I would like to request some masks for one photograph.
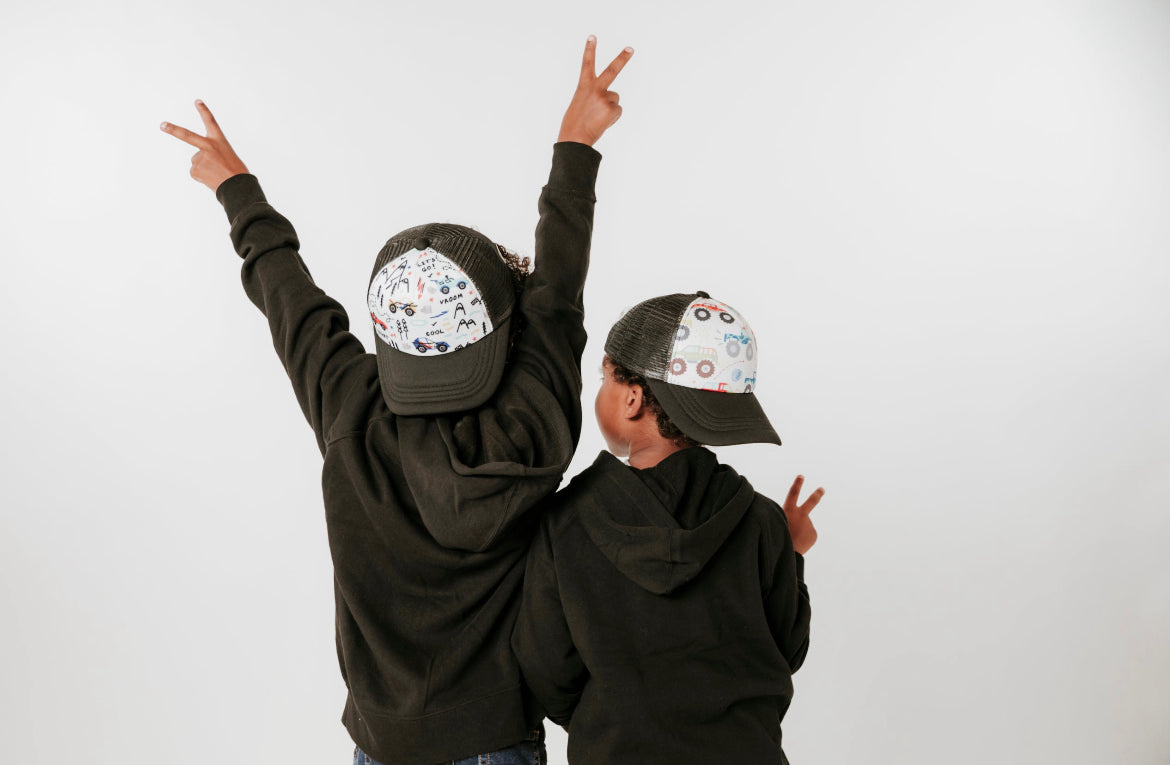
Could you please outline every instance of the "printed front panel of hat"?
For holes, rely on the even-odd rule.
[[[756,340],[751,328],[739,313],[725,303],[708,298],[700,297],[691,302],[684,313],[677,330],[671,353],[666,383],[697,389],[737,393],[751,393],[756,386]]]
[[[413,249],[387,263],[371,281],[368,297],[368,305],[377,335],[391,348],[421,356],[443,354],[477,342],[492,331],[492,325],[479,291],[466,272],[431,247],[424,250]]]

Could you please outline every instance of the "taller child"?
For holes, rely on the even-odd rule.
[[[162,130],[197,148],[190,175],[213,190],[227,213],[247,295],[267,317],[275,346],[324,457],[322,485],[335,585],[337,650],[348,693],[342,720],[359,749],[354,758],[396,765],[425,765],[505,751],[528,762],[541,745],[539,720],[527,708],[509,638],[519,604],[526,550],[536,521],[532,507],[556,489],[577,445],[581,424],[581,355],[585,344],[583,290],[587,271],[599,154],[591,147],[622,113],[610,86],[634,52],[628,47],[598,76],[594,64],[596,40],[588,38],[579,81],[562,123],[548,182],[540,195],[534,271],[525,279],[514,258],[477,231],[440,222],[413,227],[391,237],[376,258],[367,296],[377,351],[371,355],[348,329],[348,315],[310,278],[292,224],[268,204],[256,178],[249,174],[204,103],[196,101],[206,136],[163,122]]]

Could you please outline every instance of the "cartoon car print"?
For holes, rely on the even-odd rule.
[[[408,316],[413,316],[418,309],[417,305],[413,303],[390,300],[388,304],[388,310],[392,313],[396,313],[400,308]]]
[[[683,323],[678,326],[676,334],[676,341],[685,341],[689,336],[691,330],[689,324]]]
[[[735,321],[734,317],[719,306],[712,304],[698,303],[694,306],[693,315],[700,321],[707,321],[711,316],[713,312],[718,312],[720,320],[729,325]]]
[[[466,289],[468,282],[463,279],[456,280],[454,277],[448,276],[441,279],[430,279],[438,288],[442,294],[449,294],[453,282],[460,291]]]
[[[429,350],[437,350],[441,353],[446,352],[449,348],[448,343],[441,341],[434,343],[427,342],[421,338],[416,338],[413,342],[415,349],[420,353],[425,353]]]
[[[715,371],[715,361],[719,358],[714,348],[706,348],[695,345],[685,347],[670,363],[670,373],[676,376],[684,374],[688,367],[688,362],[695,364],[696,374],[703,378],[709,378]]]
[[[741,346],[745,348],[745,357],[750,361],[754,356],[754,348],[751,342],[752,338],[741,332],[742,333],[725,333],[723,339],[726,343],[725,349],[728,355],[733,358],[737,358],[740,352]]]
[[[386,323],[382,321],[371,311],[370,316],[371,318],[377,325],[381,327],[383,331],[389,331],[389,328]]]

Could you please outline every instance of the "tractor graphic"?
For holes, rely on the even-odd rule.
[[[441,353],[445,352],[450,348],[446,342],[440,341],[436,343],[431,343],[420,338],[416,338],[413,342],[414,347],[420,354],[425,353],[429,350],[437,350]]]
[[[696,303],[693,309],[693,316],[700,321],[707,321],[711,316],[713,312],[717,312],[721,321],[728,324],[732,324],[735,320],[733,316],[718,305],[702,303]]]
[[[438,288],[441,293],[445,295],[450,293],[451,288],[451,284],[455,284],[459,290],[464,290],[468,284],[467,280],[461,279],[457,280],[453,277],[447,276],[440,279],[430,279]]]
[[[695,364],[695,371],[698,376],[705,379],[711,376],[715,370],[715,362],[719,358],[714,348],[707,348],[693,345],[685,347],[677,356],[673,358],[670,364],[670,374],[676,376],[685,374],[688,367],[688,362]]]
[[[388,303],[388,309],[391,313],[395,313],[400,309],[408,316],[413,316],[418,309],[417,305],[413,303],[390,300]]]
[[[752,338],[741,331],[740,333],[725,333],[723,339],[726,344],[725,348],[728,356],[735,358],[739,356],[742,346],[745,351],[745,358],[750,361],[754,356],[754,347],[751,342]]]

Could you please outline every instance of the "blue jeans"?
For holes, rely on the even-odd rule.
[[[542,728],[530,733],[529,737],[523,741],[506,749],[439,764],[440,765],[546,765],[547,757],[544,741],[544,732]],[[359,748],[355,746],[353,765],[382,765]]]

